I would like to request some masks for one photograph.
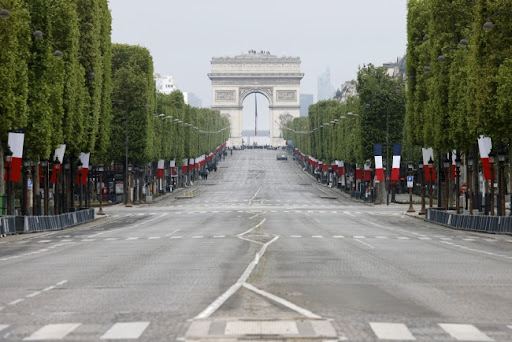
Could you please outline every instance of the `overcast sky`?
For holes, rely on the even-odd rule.
[[[196,93],[207,108],[211,105],[211,83],[207,76],[211,68],[210,62],[212,57],[233,56],[252,50],[267,51],[274,55],[300,57],[302,62],[301,68],[305,76],[301,84],[301,93],[317,94],[317,79],[329,66],[331,74],[331,82],[336,90],[344,82],[355,78],[359,66],[368,63],[378,65],[395,60],[406,52],[406,0],[261,0],[257,1],[233,0],[110,0],[113,23],[112,39],[116,43],[136,44],[149,48],[154,60],[155,72],[165,75],[173,75],[180,90]]]

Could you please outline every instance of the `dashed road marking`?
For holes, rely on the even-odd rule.
[[[476,341],[481,342],[488,341],[495,341],[474,326],[470,324],[439,324],[440,327],[454,338],[459,341]]]
[[[57,340],[62,339],[82,324],[76,323],[69,323],[67,324],[50,324],[43,327],[34,333],[30,336],[24,339],[26,341],[49,340]]]
[[[141,336],[148,326],[149,326],[150,322],[125,322],[123,323],[117,323],[108,330],[105,334],[100,337],[100,339],[104,340],[115,339],[113,340],[126,339],[137,339]]]
[[[375,334],[379,339],[388,340],[402,340],[408,341],[415,340],[415,338],[409,330],[405,324],[393,323],[380,323],[370,322],[370,326]]]

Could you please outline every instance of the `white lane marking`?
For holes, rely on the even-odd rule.
[[[30,336],[24,339],[25,341],[48,340],[53,340],[62,339],[82,324],[76,323],[69,323],[67,324],[50,324],[43,327],[34,333]]]
[[[180,229],[176,230],[166,235],[166,237],[168,237],[174,234],[179,231],[179,230]]]
[[[377,236],[374,238],[379,239],[388,239],[388,237],[386,236]]]
[[[315,218],[314,218],[312,219],[314,220],[319,223],[321,222],[317,219]]]
[[[130,237],[128,238],[124,239],[126,240],[137,240],[140,238],[138,237]]]
[[[319,235],[312,235],[312,238],[323,238],[323,236]]]
[[[440,240],[449,241],[453,240],[452,239],[452,238],[447,237],[444,237],[440,238]]]
[[[512,330],[512,325],[508,325],[508,328]]]
[[[474,326],[469,324],[439,324],[439,326],[454,338],[459,341],[495,341],[489,337]]]
[[[345,214],[350,216],[354,217],[356,216],[348,212],[342,212]]]
[[[235,293],[236,293],[241,286],[247,280],[262,256],[263,256],[268,246],[274,242],[280,237],[276,236],[271,240],[263,245],[260,250],[255,256],[252,262],[248,266],[236,283],[220,296],[204,310],[195,317],[195,319],[202,319],[207,318],[211,315],[228,299]]]
[[[123,323],[117,323],[112,326],[105,334],[100,337],[100,339],[137,339],[141,336],[148,326],[149,326],[150,322],[125,322]]]
[[[225,238],[225,235],[215,235],[214,238]]]
[[[153,237],[149,237],[148,240],[152,240],[161,239],[161,237],[155,236]]]
[[[407,237],[397,237],[397,239],[402,240],[409,240],[409,238]]]
[[[182,236],[171,236],[170,239],[181,239],[184,237]]]
[[[367,237],[363,236],[353,236],[354,239],[364,239]]]
[[[53,240],[39,240],[38,243],[48,243],[52,241]]]
[[[302,238],[302,236],[300,235],[292,235],[289,237],[294,238]]]
[[[24,301],[26,299],[17,299],[13,301],[7,304],[10,306],[13,306]]]
[[[471,238],[465,238],[462,240],[467,241],[475,241],[475,239]]]
[[[68,280],[63,280],[59,282],[55,285],[57,286],[61,286],[68,282]]]
[[[193,236],[192,239],[200,239],[204,238],[204,236]]]
[[[251,205],[252,201],[258,194],[261,189],[261,187],[260,187],[252,198],[250,199],[248,204]]]
[[[340,239],[345,237],[342,235],[334,235],[333,238]]]
[[[408,341],[415,340],[415,338],[409,330],[406,325],[402,324],[394,323],[380,323],[370,322],[370,326],[375,334],[379,339],[390,340],[406,340]]]
[[[502,255],[504,254],[498,254],[481,250],[470,248],[466,246],[459,245],[451,242],[446,241],[442,241],[440,242],[451,246],[460,248],[471,251],[488,255],[500,257],[508,259],[512,259],[512,256]]]
[[[431,238],[429,237],[420,237],[417,239],[424,240],[431,240]]]
[[[299,313],[307,318],[320,319],[321,317],[317,315],[306,309],[300,307],[282,298],[276,296],[263,290],[257,288],[250,284],[243,282],[242,286],[258,294],[268,298]]]
[[[1,331],[7,328],[9,325],[4,325],[0,324],[0,331]]]
[[[263,224],[266,220],[266,218],[265,218],[255,226],[244,232],[237,235],[237,237],[240,237],[249,233]]]
[[[373,249],[375,248],[375,247],[369,244],[358,239],[353,239],[356,241]]]
[[[85,242],[92,242],[96,240],[94,239],[83,239],[80,241]]]
[[[105,241],[114,241],[118,240],[118,238],[105,238]]]
[[[30,298],[31,298],[36,296],[42,293],[40,292],[42,291],[37,291],[35,292],[30,294],[25,297]]]
[[[46,288],[42,290],[42,291],[46,292],[51,290],[55,288],[57,286],[50,286]]]

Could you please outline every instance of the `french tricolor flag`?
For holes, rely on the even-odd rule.
[[[364,166],[364,181],[367,182],[371,182],[371,170],[370,165],[366,164]]]
[[[9,166],[10,166],[10,181],[15,182],[19,182],[21,179],[21,173],[23,152],[24,138],[24,133],[14,133],[10,132],[8,136],[8,145],[13,154],[12,157],[12,161]],[[7,180],[7,171],[4,176],[4,179]]]
[[[376,180],[379,181],[384,181],[383,165],[382,160],[382,144],[374,144],[375,165]]]
[[[87,184],[88,172],[90,157],[90,153],[85,153],[81,152],[79,156],[79,158],[82,164],[81,179],[81,183],[82,185],[86,185]],[[62,163],[62,159],[59,158],[61,161]]]
[[[157,178],[161,179],[164,178],[164,160],[160,160],[158,161],[157,170]]]
[[[392,171],[390,180],[393,181],[399,181],[400,164],[401,156],[401,148],[402,148],[401,144],[393,144],[393,160]]]
[[[363,178],[363,171],[358,167],[356,167],[356,180],[362,180]]]
[[[456,150],[453,150],[451,154],[452,168],[451,176],[451,180],[454,180],[456,177],[456,160],[457,154]]]
[[[188,171],[188,159],[183,159],[182,173],[187,173]]]
[[[176,162],[175,160],[171,160],[169,166],[170,164],[171,174],[174,175],[176,174]]]
[[[433,163],[432,171],[431,172],[429,168],[429,161],[431,158],[433,162],[434,160],[433,148],[422,148],[423,163],[424,167],[425,177],[426,182],[435,181],[436,181],[436,177],[435,166]],[[432,172],[432,181],[430,178],[430,174]]]
[[[484,176],[485,180],[490,180],[491,178],[491,166],[489,160],[489,153],[491,152],[492,146],[492,142],[491,138],[482,135],[478,138],[478,142],[480,154]]]
[[[340,176],[344,175],[344,161],[337,161],[338,169],[338,175]]]
[[[62,164],[66,148],[66,144],[62,144],[60,147],[55,150],[53,158],[50,162],[53,166],[53,162],[57,157],[60,162],[60,166],[58,169],[54,168],[51,175],[50,182],[55,184],[57,175],[58,173],[59,175],[62,168]],[[88,167],[88,163],[83,165],[84,168]]]

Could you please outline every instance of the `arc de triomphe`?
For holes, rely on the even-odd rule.
[[[230,118],[231,133],[228,145],[233,146],[242,146],[242,111],[244,99],[250,94],[257,93],[264,95],[269,100],[270,124],[270,142],[273,146],[284,145],[282,137],[281,126],[287,121],[300,115],[300,82],[304,75],[300,70],[301,59],[297,57],[278,57],[267,52],[260,52],[250,51],[249,53],[231,57],[215,57],[211,59],[212,71],[208,76],[212,82],[212,108],[220,111],[221,115]]]

